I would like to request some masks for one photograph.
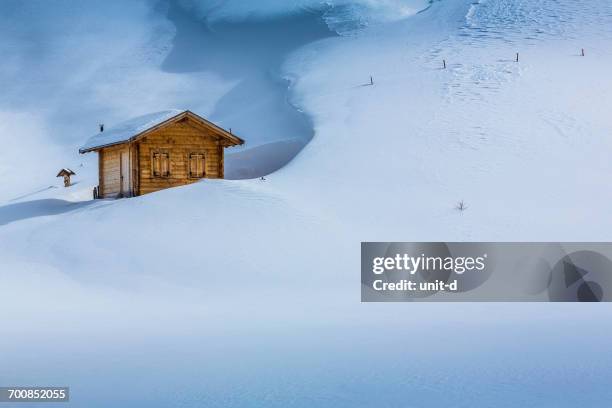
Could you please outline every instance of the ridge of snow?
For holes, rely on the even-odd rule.
[[[324,18],[330,25],[331,29],[340,28],[339,33],[366,26],[372,22],[384,22],[401,20],[422,11],[431,4],[431,0],[295,0],[291,1],[281,0],[267,0],[255,2],[245,2],[241,0],[226,0],[222,1],[200,0],[182,0],[183,7],[197,10],[201,17],[211,22],[222,21],[262,20],[277,18],[286,15],[301,13],[305,10],[325,12]]]

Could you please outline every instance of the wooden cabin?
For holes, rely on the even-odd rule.
[[[224,178],[224,148],[245,144],[242,139],[199,116],[189,111],[180,111],[172,110],[141,116],[105,130],[101,125],[101,132],[94,136],[80,149],[80,153],[98,152],[99,161],[99,185],[94,192],[95,198],[114,198],[138,196],[169,188],[190,184],[205,179],[217,179]]]

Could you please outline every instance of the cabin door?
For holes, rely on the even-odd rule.
[[[131,196],[130,187],[130,169],[129,152],[121,152],[120,163],[120,178],[121,192],[121,196],[126,197]]]

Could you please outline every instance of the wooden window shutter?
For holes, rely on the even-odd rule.
[[[204,155],[200,153],[191,153],[189,160],[189,170],[191,178],[203,178],[205,175],[205,170],[204,166],[205,164],[204,159]]]
[[[161,177],[161,154],[156,152],[154,153],[153,154],[153,173],[154,177]]]
[[[199,154],[198,156],[197,165],[197,171],[200,178],[203,178],[205,175],[205,167],[204,169],[205,163],[204,156],[203,154]]]
[[[170,173],[170,168],[169,153],[155,152],[152,155],[152,159],[153,177],[169,177]]]
[[[167,153],[162,153],[160,154],[161,160],[161,176],[164,177],[168,177],[170,172],[169,154]]]
[[[193,154],[191,154],[189,160],[189,175],[191,178],[195,178],[197,174],[197,163],[195,159]]]

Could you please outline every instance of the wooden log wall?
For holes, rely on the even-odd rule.
[[[146,194],[164,189],[188,184],[200,181],[200,179],[190,177],[189,164],[190,155],[196,153],[203,154],[205,162],[205,173],[204,178],[223,178],[223,147],[217,135],[207,128],[199,126],[191,121],[185,120],[159,130],[147,136],[137,143],[139,170],[137,191],[139,195]],[[154,152],[163,152],[169,154],[169,175],[165,177],[154,177],[152,158]]]

